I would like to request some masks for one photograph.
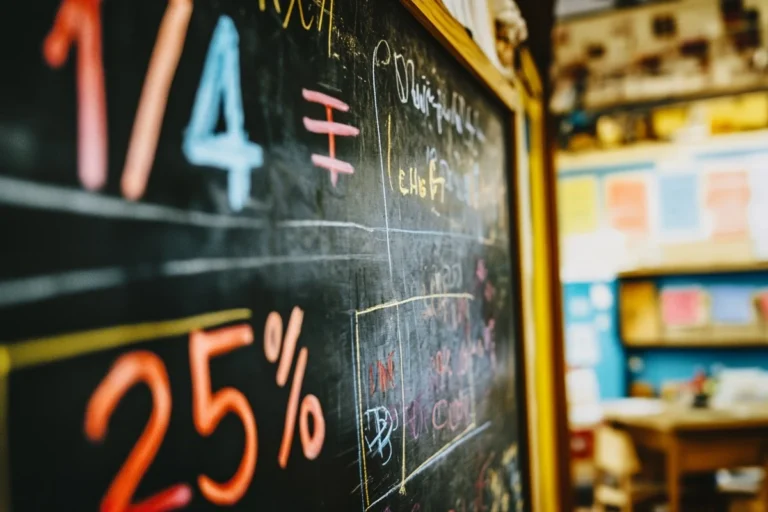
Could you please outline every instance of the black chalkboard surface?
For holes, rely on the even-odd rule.
[[[398,2],[377,0],[108,0],[44,0],[4,3],[0,10],[3,70],[0,85],[0,181],[0,510],[26,511],[315,510],[445,511],[526,510],[525,439],[515,254],[508,187],[512,159],[510,114]]]

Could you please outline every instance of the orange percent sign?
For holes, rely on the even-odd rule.
[[[283,436],[278,456],[278,461],[281,468],[286,468],[293,439],[297,412],[299,412],[299,432],[304,455],[310,460],[314,460],[320,453],[325,439],[325,422],[320,401],[315,395],[310,394],[304,397],[299,407],[299,399],[308,357],[308,349],[304,346],[299,352],[288,402]],[[294,307],[283,339],[283,320],[277,312],[270,313],[265,324],[264,345],[265,355],[270,362],[275,363],[280,359],[276,376],[276,381],[279,387],[284,387],[288,379],[291,363],[302,327],[304,312],[298,307]],[[310,414],[313,418],[314,432],[310,434],[309,421]]]

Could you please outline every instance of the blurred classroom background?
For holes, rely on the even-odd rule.
[[[768,402],[768,0],[688,0],[665,2],[559,0],[552,37],[551,110],[556,126],[557,195],[572,473],[578,505],[633,510],[633,504],[651,510],[766,510],[763,488]]]

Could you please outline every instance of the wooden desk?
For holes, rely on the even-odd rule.
[[[726,468],[749,466],[759,466],[765,468],[768,475],[768,407],[719,410],[666,407],[660,412],[647,415],[626,414],[616,410],[605,410],[604,417],[606,422],[630,434],[637,446],[664,453],[666,462],[666,478],[671,512],[681,512],[681,476],[686,473],[706,472]],[[768,502],[768,476],[761,490],[763,502]]]

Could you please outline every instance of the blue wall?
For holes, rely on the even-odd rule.
[[[591,367],[595,370],[600,387],[600,398],[604,400],[613,399],[625,396],[626,384],[626,359],[623,347],[619,339],[616,294],[617,287],[615,282],[576,282],[564,284],[563,290],[565,319],[566,358],[570,367]],[[572,335],[574,326],[591,327],[594,333],[594,347],[586,347],[583,339]],[[610,293],[611,304],[607,306],[599,300],[593,300],[595,287],[605,287]]]
[[[632,381],[640,380],[652,384],[656,390],[660,391],[662,383],[671,380],[690,380],[696,370],[701,369],[710,372],[719,365],[730,368],[749,368],[758,367],[768,370],[768,349],[725,349],[721,350],[705,349],[656,349],[654,350],[630,351],[629,356],[639,356],[643,362],[643,368],[638,372],[632,374]]]

